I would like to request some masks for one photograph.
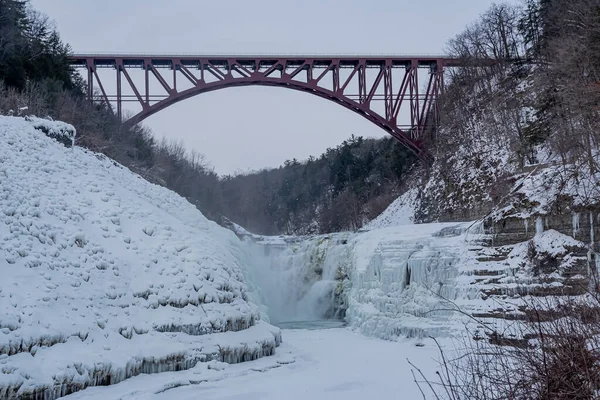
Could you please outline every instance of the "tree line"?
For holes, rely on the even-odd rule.
[[[317,158],[312,156],[302,162],[295,159],[285,161],[284,165],[274,169],[267,169],[247,174],[224,177],[221,182],[225,206],[224,214],[251,231],[266,234],[299,234],[320,233],[358,229],[381,213],[401,191],[407,176],[416,160],[413,154],[393,138],[373,139],[352,136],[335,148],[329,148]]]

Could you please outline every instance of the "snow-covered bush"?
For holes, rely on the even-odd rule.
[[[75,142],[76,130],[72,125],[59,121],[54,121],[33,116],[28,116],[24,119],[32,124],[34,128],[41,131],[49,137],[54,139],[68,147],[73,146]]]

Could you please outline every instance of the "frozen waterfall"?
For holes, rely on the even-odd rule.
[[[294,321],[317,321],[327,319],[342,319],[365,334],[388,338],[403,336],[416,337],[427,335],[448,335],[453,326],[455,313],[449,310],[448,302],[460,299],[473,299],[480,295],[476,287],[461,284],[457,267],[467,252],[466,223],[411,225],[353,233],[339,233],[306,237],[253,237],[245,240],[251,253],[250,271],[247,278],[255,288],[256,301],[261,304],[271,323],[280,325]]]
[[[337,289],[339,293],[339,275],[350,263],[351,252],[348,243],[348,234],[335,234],[301,238],[261,238],[257,241],[249,241],[251,256],[249,279],[258,289],[259,300],[272,323],[280,323],[294,321],[313,321],[336,317],[335,301]]]

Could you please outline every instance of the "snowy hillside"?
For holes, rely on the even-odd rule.
[[[418,193],[418,189],[414,188],[407,191],[393,202],[376,218],[368,223],[363,229],[368,230],[391,227],[410,224],[414,223],[414,218],[416,197]]]
[[[260,321],[259,309],[249,302],[242,266],[244,251],[234,234],[209,221],[183,198],[161,187],[150,184],[109,159],[77,147],[67,148],[34,128],[34,123],[20,118],[0,117],[0,365],[0,399],[29,394],[52,398],[93,385],[115,383],[139,373],[186,369],[198,362],[214,359],[231,362],[252,359],[271,354],[280,341],[280,330]]]

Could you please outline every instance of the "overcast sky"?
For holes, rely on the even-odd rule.
[[[190,53],[245,53],[426,54],[439,54],[443,52],[446,42],[474,20],[492,4],[492,0],[264,0],[258,1],[154,0],[32,0],[34,7],[47,14],[55,21],[63,39],[71,45],[75,52]],[[370,137],[382,137],[385,133],[361,117],[331,102],[307,94],[279,88],[247,87],[227,89],[200,95],[174,105],[144,120],[156,135],[182,140],[187,146],[203,153],[219,173],[224,174],[277,166],[290,158],[305,159],[310,155],[319,155],[328,147],[334,147],[352,134]]]

